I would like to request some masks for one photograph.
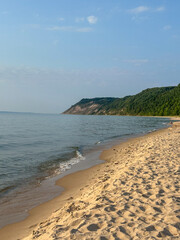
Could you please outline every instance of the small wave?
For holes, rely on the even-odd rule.
[[[101,143],[101,141],[99,141],[95,143],[96,145]]]
[[[15,188],[15,186],[13,185],[5,187],[2,189],[0,189],[0,195],[8,193],[9,191]]]
[[[72,166],[80,162],[81,161],[85,160],[85,157],[79,152],[81,151],[76,150],[76,156],[72,158],[71,159],[60,163],[59,168],[60,169],[56,169],[55,173],[58,174],[66,171],[70,169],[71,169]]]
[[[150,133],[157,131],[157,129],[154,129],[149,131],[147,132]]]

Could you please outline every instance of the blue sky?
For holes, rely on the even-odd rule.
[[[176,85],[180,82],[179,78],[180,74],[180,19],[179,14],[180,4],[179,0],[105,0],[7,0],[0,3],[0,111],[22,111],[56,113],[61,112],[82,98],[89,97],[102,97],[106,96],[119,97],[137,93],[146,88]]]

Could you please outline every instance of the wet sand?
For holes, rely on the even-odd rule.
[[[163,239],[180,239],[180,204],[179,181],[180,165],[180,123],[174,123],[170,128],[158,131],[136,139],[132,139],[128,141],[103,152],[101,156],[106,162],[86,170],[80,171],[67,176],[57,181],[57,184],[64,187],[65,191],[58,197],[31,210],[28,218],[24,221],[7,226],[0,230],[0,239],[6,240],[17,239],[79,239]]]

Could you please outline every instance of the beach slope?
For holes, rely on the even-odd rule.
[[[103,165],[96,167],[92,177],[88,180],[88,184],[80,189],[75,198],[69,199],[65,205],[54,213],[45,221],[40,223],[25,240],[34,239],[99,239],[103,240],[108,239],[180,239],[180,193],[179,189],[180,157],[180,123],[174,123],[172,127],[135,139],[129,141],[113,148],[102,153],[101,158],[107,160]]]

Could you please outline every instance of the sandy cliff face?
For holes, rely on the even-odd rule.
[[[63,113],[66,114],[80,114],[85,115],[98,114],[101,107],[101,105],[100,104],[96,104],[92,101],[87,104],[80,104],[82,105],[77,104],[73,106]]]

